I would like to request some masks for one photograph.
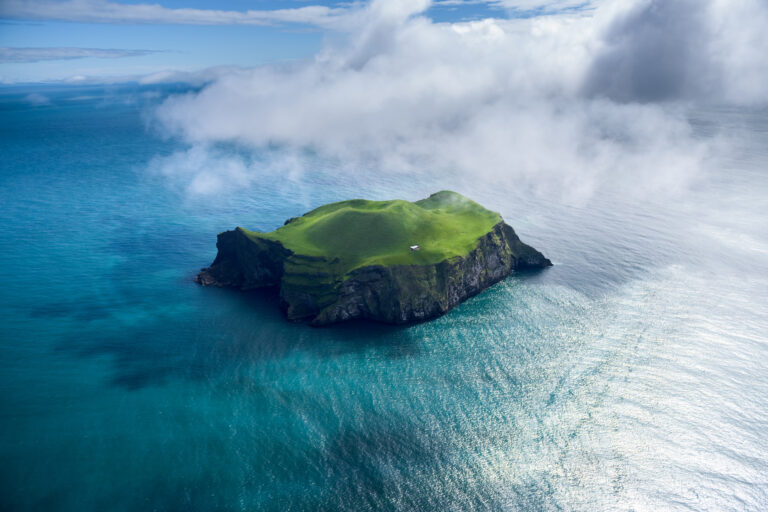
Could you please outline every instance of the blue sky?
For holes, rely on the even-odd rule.
[[[0,8],[0,81],[7,83],[61,81],[83,76],[94,79],[139,76],[165,71],[195,71],[214,66],[253,66],[270,62],[309,58],[321,48],[324,38],[337,30],[333,17],[312,13],[309,22],[294,14],[305,8],[328,8],[331,14],[341,14],[361,8],[366,2],[336,2],[317,0],[226,0],[214,2],[207,0],[154,0],[150,1],[70,0],[2,0]],[[525,14],[531,10],[516,11],[504,8],[497,2],[446,0],[432,4],[426,14],[438,23]],[[287,21],[268,20],[263,24],[241,24],[237,21],[212,24],[179,21],[178,9],[193,9],[203,16],[215,10],[234,15],[248,11],[286,12]],[[133,7],[129,15],[149,4],[161,5],[164,9],[146,19],[131,20],[109,13],[115,7]],[[89,19],[97,15],[107,17],[94,22]]]

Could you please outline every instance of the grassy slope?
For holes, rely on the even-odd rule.
[[[368,265],[432,264],[452,257],[465,255],[476,247],[478,239],[489,232],[502,219],[499,215],[454,192],[442,191],[423,200],[412,203],[402,200],[382,201],[350,200],[322,206],[272,232],[262,233],[243,230],[250,238],[264,238],[279,241],[287,248],[295,253],[310,256],[322,256],[330,260],[339,258],[331,273],[343,273]],[[410,251],[409,245],[420,245],[421,251]]]

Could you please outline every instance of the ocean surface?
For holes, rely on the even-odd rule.
[[[217,159],[197,154],[153,128],[151,110],[170,90],[133,87],[0,90],[0,510],[91,511],[255,511],[416,510],[425,511],[768,510],[768,111],[709,108],[690,111],[691,126],[700,140],[725,132],[736,142],[728,156],[674,197],[636,197],[605,189],[583,202],[558,201],[526,189],[424,174],[410,179],[361,169],[358,174],[335,173],[332,164],[318,161],[316,172],[265,172],[210,194],[197,194],[177,178],[187,166],[214,165]],[[417,199],[450,187],[502,213],[522,237],[552,259],[556,266],[543,272],[513,276],[434,321],[405,328],[358,323],[318,329],[284,321],[272,296],[201,287],[191,281],[197,270],[213,261],[216,233],[239,225],[266,231],[320,204],[352,197]],[[219,156],[243,149],[211,148]]]

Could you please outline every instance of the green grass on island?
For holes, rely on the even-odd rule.
[[[324,205],[293,220],[286,225],[269,233],[260,233],[239,228],[252,239],[267,239],[281,242],[283,246],[299,255],[324,257],[329,261],[337,259],[332,273],[339,274],[370,265],[417,265],[432,264],[454,257],[466,255],[476,247],[479,238],[487,234],[501,219],[499,214],[491,211],[455,192],[442,191],[420,201],[410,202],[404,200],[376,201],[356,199]],[[413,245],[419,245],[419,251],[410,250]]]

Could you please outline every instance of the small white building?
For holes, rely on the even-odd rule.
[[[410,248],[411,251],[418,251],[420,250],[420,246],[418,245],[411,245]]]

